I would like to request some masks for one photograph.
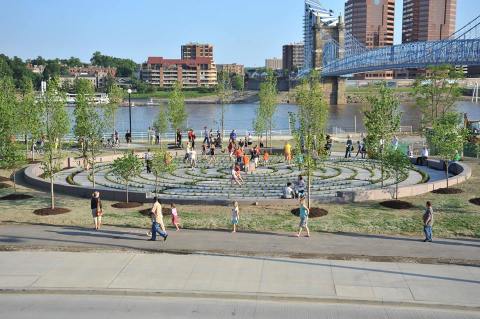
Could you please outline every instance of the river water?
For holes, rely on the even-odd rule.
[[[364,131],[363,120],[363,114],[364,106],[357,104],[349,104],[338,106],[330,106],[328,132],[343,131],[351,132],[355,130],[360,131]],[[205,125],[214,129],[220,128],[221,118],[221,106],[217,104],[187,104],[186,109],[188,114],[187,127],[192,128],[198,131],[202,130]],[[258,107],[258,103],[253,103],[249,104],[231,104],[225,106],[225,119],[224,121],[226,130],[236,129],[240,131],[251,130],[256,111]],[[160,106],[153,106],[136,102],[134,107],[132,107],[132,127],[134,132],[145,132],[149,126],[151,126],[159,111]],[[402,104],[400,108],[403,113],[401,126],[411,127],[416,131],[420,126],[420,113],[417,107],[413,104]],[[275,130],[287,130],[289,126],[288,113],[297,111],[297,106],[292,104],[279,104],[274,116]],[[480,120],[480,104],[475,104],[468,101],[461,101],[457,103],[457,108],[459,112],[467,113],[470,119],[476,120]],[[129,125],[128,107],[119,107],[116,117],[116,126],[118,131],[123,132],[127,130]],[[73,108],[69,106],[68,110],[73,121]]]

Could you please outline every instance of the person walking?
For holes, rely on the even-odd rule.
[[[288,141],[286,141],[284,147],[284,154],[285,160],[288,164],[289,166],[291,163],[291,158],[292,160],[291,151],[291,146]]]
[[[155,197],[154,200],[154,204],[151,211],[152,220],[151,235],[152,237],[148,240],[152,241],[156,241],[156,237],[157,233],[164,238],[164,241],[166,241],[168,236],[167,232],[166,232],[163,220],[163,216],[161,203],[159,202],[157,197]]]
[[[351,157],[351,153],[353,149],[353,142],[350,135],[348,135],[347,138],[346,147],[345,158],[349,158]]]
[[[151,173],[152,163],[152,159],[153,157],[150,149],[148,149],[144,156],[146,166],[146,170],[149,174]]]
[[[433,216],[433,209],[430,201],[426,201],[426,209],[423,215],[423,219],[424,231],[425,237],[424,242],[432,242],[432,236]]]
[[[239,208],[238,203],[236,200],[234,203],[233,201],[232,216],[231,221],[233,226],[233,230],[232,233],[236,233],[238,222],[239,224]]]
[[[307,233],[307,237],[310,237],[310,235],[308,226],[308,222],[309,210],[305,205],[305,200],[303,197],[300,201],[300,210],[299,215],[300,219],[299,228],[299,232],[297,233],[297,237],[300,237],[302,231],[304,227]]]
[[[203,144],[206,144],[209,149],[210,145],[211,142],[209,138],[209,132],[207,126],[204,126],[204,133],[203,131],[204,137]]]
[[[175,204],[173,202],[171,205],[172,223],[176,228],[176,231],[179,231],[179,227],[180,219],[178,215],[178,212]]]
[[[99,230],[101,228],[103,211],[102,208],[102,203],[100,199],[100,194],[97,190],[92,193],[91,204],[91,208],[93,220],[94,220],[95,230]]]

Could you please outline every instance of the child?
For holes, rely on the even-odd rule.
[[[263,159],[266,166],[267,165],[269,160],[269,155],[267,151],[265,151],[263,155]]]
[[[303,197],[300,201],[300,216],[299,231],[297,235],[297,237],[300,237],[302,232],[303,228],[305,228],[307,232],[307,237],[311,237],[310,236],[308,225],[308,220],[309,210],[305,205],[305,200]]]
[[[176,231],[179,231],[179,218],[178,213],[176,207],[174,203],[172,203],[171,206],[172,220],[172,224],[176,227]]]
[[[235,201],[233,204],[232,214],[232,218],[231,221],[233,226],[233,230],[232,233],[234,233],[236,232],[236,228],[238,224],[239,220],[239,209],[238,202]]]

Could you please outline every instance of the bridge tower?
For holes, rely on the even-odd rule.
[[[342,17],[339,17],[337,25],[327,25],[318,17],[313,29],[314,48],[313,61],[313,67],[321,72],[323,67],[323,55],[326,42],[330,39],[334,39],[339,45],[339,49],[337,54],[337,58],[342,58],[344,54],[345,42],[345,26]],[[346,104],[345,79],[340,77],[322,77],[321,81],[324,87],[324,92],[325,96],[331,105],[339,105]]]

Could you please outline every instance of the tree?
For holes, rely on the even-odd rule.
[[[115,67],[117,70],[117,76],[122,77],[130,77],[134,75],[137,65],[133,60],[127,59],[118,58],[101,54],[101,52],[98,51],[94,52],[90,61],[94,65],[106,67]]]
[[[80,79],[75,80],[76,94],[76,104],[74,112],[75,120],[74,133],[79,142],[85,169],[89,166],[91,167],[91,172],[93,188],[95,188],[95,170],[96,158],[100,150],[101,141],[103,137],[104,120],[95,107],[94,102],[94,89],[92,84],[88,80]]]
[[[18,122],[18,132],[22,134],[25,138],[26,158],[28,158],[28,154],[31,148],[29,142],[29,138],[33,144],[36,138],[38,138],[40,134],[40,109],[37,104],[35,100],[35,93],[33,89],[33,85],[31,79],[25,76],[22,93],[21,100],[18,104],[16,114],[20,120]],[[34,152],[32,152],[32,160],[34,160]]]
[[[410,160],[405,153],[400,150],[400,149],[390,146],[386,148],[383,157],[384,158],[385,168],[393,173],[395,182],[395,199],[398,200],[398,185],[402,176],[408,176],[409,171],[412,165]]]
[[[225,71],[221,71],[218,75],[218,83],[216,87],[216,94],[221,105],[221,138],[222,144],[224,137],[224,131],[225,105],[231,102],[232,98],[232,85],[231,80],[229,74]]]
[[[114,160],[111,167],[112,169],[112,173],[117,177],[124,182],[126,189],[126,201],[128,204],[129,200],[128,194],[129,188],[129,182],[141,173],[143,169],[143,164],[141,160],[131,152],[126,152],[123,156],[118,158]]]
[[[233,85],[236,90],[243,92],[245,87],[244,77],[243,76],[239,74],[235,74],[233,78]]]
[[[270,70],[268,70],[266,80],[260,85],[259,100],[260,98],[259,111],[259,116],[262,117],[266,124],[266,128],[270,134],[270,146],[272,139],[273,117],[275,113],[277,106],[277,81],[274,73]],[[268,140],[268,133],[267,138]]]
[[[62,140],[69,130],[70,126],[68,115],[65,107],[66,103],[66,96],[60,89],[57,78],[53,78],[48,82],[45,94],[40,99],[38,105],[41,111],[41,133],[45,140],[44,149],[45,153],[42,162],[42,166],[45,178],[50,179],[51,191],[51,209],[55,209],[54,184],[54,180],[55,174],[61,170],[62,150]]]
[[[116,114],[119,106],[123,101],[124,97],[124,93],[123,89],[114,83],[110,83],[107,89],[108,96],[109,102],[104,108],[104,112],[105,122],[106,128],[112,129],[112,133],[114,133],[116,129]]]
[[[158,133],[159,135],[159,139],[160,147],[162,144],[162,134],[163,136],[166,132],[167,134],[168,126],[168,115],[166,110],[160,104],[159,108],[159,112],[155,121],[153,124],[153,126]]]
[[[296,97],[299,110],[297,115],[291,114],[290,119],[291,126],[296,143],[296,147],[295,152],[302,156],[301,160],[297,162],[300,168],[306,170],[308,191],[307,206],[310,207],[310,198],[313,173],[316,168],[324,162],[323,160],[328,156],[322,144],[325,139],[326,128],[328,121],[328,105],[323,94],[323,89],[319,81],[319,77],[317,71],[312,71],[308,79],[303,81],[297,88]],[[300,145],[304,145],[304,152]]]
[[[164,148],[159,148],[154,154],[152,161],[152,171],[155,176],[155,194],[158,190],[158,179],[161,174],[172,173],[176,168],[175,162],[174,162],[171,154]]]
[[[15,135],[18,131],[18,126],[21,121],[18,115],[17,110],[18,103],[16,97],[15,86],[12,78],[8,77],[0,78],[0,168],[13,170],[14,184],[14,190],[16,191],[15,173],[18,168],[25,163],[25,155],[19,151],[15,141]]]
[[[429,139],[437,154],[444,162],[445,174],[448,189],[448,172],[449,162],[453,160],[457,152],[461,152],[468,133],[461,125],[461,115],[455,112],[446,112],[436,119],[434,120],[432,128],[428,133]]]
[[[367,96],[367,100],[369,107],[364,113],[364,123],[367,133],[366,143],[370,158],[379,159],[381,166],[381,172],[382,186],[383,188],[384,170],[384,163],[383,152],[385,144],[391,140],[396,132],[398,132],[402,115],[399,111],[399,101],[394,95],[392,90],[387,87],[385,83],[380,83],[377,94]]]
[[[169,97],[168,106],[168,116],[171,126],[175,130],[180,129],[180,130],[184,128],[184,125],[188,115],[187,115],[185,107],[185,100],[184,95],[182,91],[181,84],[180,82],[176,82],[173,87],[173,89]]]
[[[425,127],[431,127],[436,118],[443,115],[448,112],[452,111],[461,94],[461,89],[458,82],[463,76],[461,72],[457,71],[454,67],[447,65],[428,68],[426,75],[416,80],[414,84],[414,89],[413,93],[416,98],[416,102],[422,112],[422,125]]]

